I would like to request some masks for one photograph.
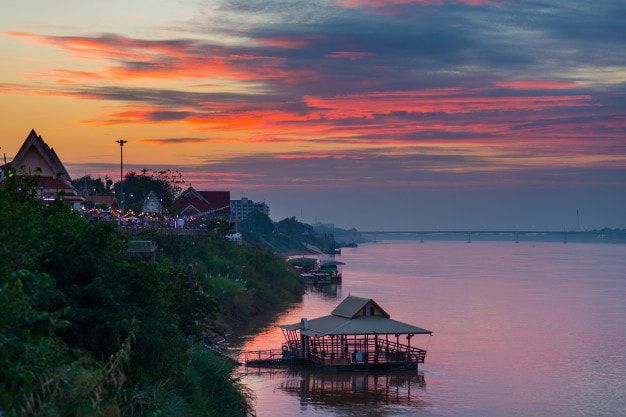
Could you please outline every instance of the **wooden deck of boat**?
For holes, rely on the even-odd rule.
[[[364,363],[360,362],[346,363],[321,363],[316,361],[304,360],[291,352],[282,350],[259,350],[257,351],[249,351],[243,352],[242,359],[246,367],[257,368],[262,368],[283,367],[307,365],[317,369],[340,372],[358,372],[381,371],[393,371],[418,370],[418,363],[414,362],[398,361],[388,361],[376,363]]]
[[[289,353],[282,350],[274,349],[270,350],[260,350],[243,352],[242,358],[246,367],[268,367],[289,366],[297,363],[301,363],[300,359],[295,355]]]

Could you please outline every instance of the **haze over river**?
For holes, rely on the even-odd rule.
[[[244,370],[243,381],[256,396],[255,404],[257,416],[386,416],[405,415],[430,416],[626,416],[626,245],[590,244],[486,242],[444,242],[386,241],[344,250],[338,259],[345,262],[342,285],[336,288],[309,289],[303,300],[278,317],[274,324],[293,323],[304,317],[313,318],[327,314],[348,294],[372,298],[390,313],[392,318],[432,330],[434,336],[415,336],[411,344],[428,350],[425,364],[420,366],[419,375],[414,372],[395,374],[332,374],[309,371],[268,370]],[[272,325],[246,341],[243,350],[279,348],[283,341],[281,331]]]

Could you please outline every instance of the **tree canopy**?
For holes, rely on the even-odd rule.
[[[231,367],[199,343],[211,328],[228,325],[236,320],[248,321],[252,314],[271,309],[298,293],[301,288],[298,278],[274,254],[209,237],[184,239],[158,235],[140,237],[157,241],[160,249],[156,263],[127,256],[128,238],[111,223],[89,224],[58,200],[48,205],[34,197],[33,181],[10,176],[0,189],[0,395],[0,414],[10,416],[181,416],[244,416],[248,405],[230,374]]]
[[[240,227],[241,232],[245,234],[260,235],[264,235],[273,233],[274,228],[274,224],[270,218],[265,214],[259,211],[255,210],[250,213],[246,219],[241,222]]]
[[[73,187],[80,193],[86,188],[88,195],[112,195],[113,193],[112,184],[113,186],[113,181],[106,175],[104,179],[100,178],[94,178],[90,175],[86,175],[78,179],[72,181]]]
[[[143,169],[139,173],[132,171],[127,173],[124,178],[123,185],[125,208],[138,212],[142,210],[144,201],[149,192],[152,191],[162,200],[161,202],[164,207],[169,207],[173,202],[182,189],[182,186],[185,182],[182,175],[179,171],[169,169],[156,171],[148,169]],[[119,181],[114,184],[115,194],[119,196],[120,188],[120,183]]]

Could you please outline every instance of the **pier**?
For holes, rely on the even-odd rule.
[[[415,335],[432,335],[431,331],[394,320],[372,299],[348,296],[329,315],[309,320],[304,318],[298,323],[277,326],[282,330],[285,340],[282,349],[244,352],[243,356],[246,366],[266,367],[296,364],[339,371],[414,370],[425,361],[426,350],[411,345]]]

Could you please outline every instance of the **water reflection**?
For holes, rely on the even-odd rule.
[[[326,372],[304,367],[294,367],[290,368],[248,368],[243,372],[248,376],[262,376],[264,380],[272,380],[279,381],[277,388],[286,393],[299,399],[300,406],[304,408],[308,406],[321,406],[334,414],[345,416],[358,415],[370,415],[374,416],[397,415],[403,410],[410,414],[427,405],[422,397],[426,386],[425,376],[414,371],[394,372],[344,373]]]
[[[394,404],[418,407],[424,404],[419,397],[419,391],[425,388],[424,376],[415,372],[401,373],[330,373],[304,369],[300,371],[288,374],[280,388],[291,394],[299,396],[302,404],[310,402],[324,404],[328,406],[344,406],[348,405],[373,406]]]
[[[302,318],[328,315],[347,294],[373,297],[388,308],[392,317],[401,321],[419,323],[436,332],[419,345],[429,351],[425,365],[420,367],[428,379],[428,390],[415,381],[410,383],[410,405],[402,395],[409,387],[401,381],[391,383],[388,393],[393,394],[397,386],[399,396],[386,398],[373,380],[347,380],[340,395],[334,394],[342,378],[360,378],[362,374],[313,376],[274,370],[272,375],[254,374],[242,376],[242,382],[255,394],[255,411],[259,417],[395,416],[399,415],[493,417],[508,416],[609,417],[626,415],[626,331],[626,245],[493,243],[429,242],[390,242],[344,250],[341,260],[345,262],[341,287],[309,287],[301,303],[295,304],[278,316],[274,322],[244,341],[241,347],[243,351],[281,348],[284,338],[277,324],[296,323]],[[370,395],[359,397],[365,384]]]
[[[315,284],[311,283],[309,284],[305,284],[305,293],[314,293],[319,295],[325,299],[331,299],[342,298],[341,283],[321,284]]]

